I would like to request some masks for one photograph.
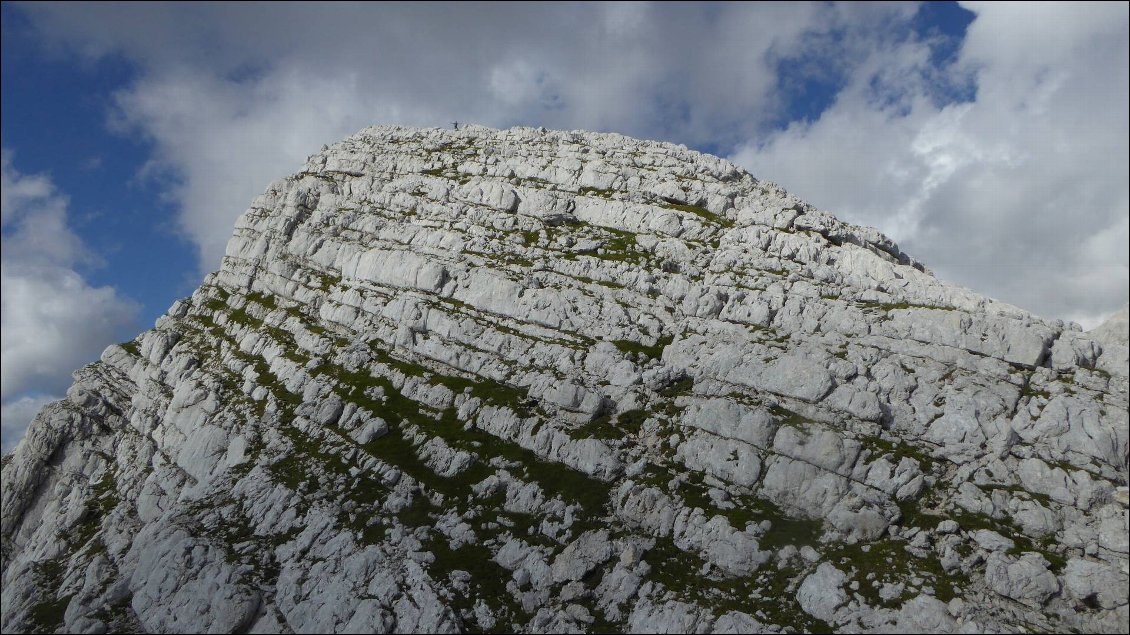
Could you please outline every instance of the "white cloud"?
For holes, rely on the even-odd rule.
[[[26,429],[44,405],[58,399],[58,397],[38,395],[28,395],[10,401],[0,405],[0,453],[6,454],[13,450],[18,442],[23,438]]]
[[[20,437],[31,416],[25,416],[34,403],[42,403],[44,394],[61,394],[70,382],[70,373],[81,364],[95,360],[105,346],[133,331],[138,307],[134,302],[119,295],[112,287],[92,287],[75,269],[97,261],[67,225],[67,198],[57,192],[48,177],[22,175],[12,167],[10,154],[4,150],[0,193],[3,237],[0,258],[0,398],[3,402],[3,446]]]
[[[853,70],[848,84],[832,107],[810,125],[798,124],[737,152],[734,158],[757,174],[785,185],[806,199],[852,221],[879,226],[942,276],[1045,316],[1079,320],[1089,327],[1127,302],[1128,132],[1128,36],[1126,4],[1072,5],[989,3],[970,6],[978,15],[970,26],[958,61],[948,72],[950,81],[974,80],[977,95],[972,102],[939,106],[929,93],[934,81],[925,42],[908,42],[894,48],[873,47]],[[901,93],[890,101],[874,100],[875,78],[889,73],[896,68]]]

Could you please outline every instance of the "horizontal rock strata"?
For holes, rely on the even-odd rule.
[[[944,283],[876,230],[848,225],[723,160],[675,146],[606,134],[472,128],[456,131],[374,127],[321,150],[298,174],[270,185],[239,220],[221,268],[137,339],[106,349],[100,361],[79,370],[65,400],[46,406],[3,468],[3,627],[6,632],[390,632],[521,631],[775,632],[830,629],[845,631],[1125,631],[1127,620],[1127,322],[1089,334]]]

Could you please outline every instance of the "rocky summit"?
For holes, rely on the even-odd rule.
[[[1096,331],[1038,317],[943,281],[875,230],[846,224],[724,160],[673,145],[584,132],[373,127],[322,150],[299,173],[270,185],[240,218],[220,269],[134,341],[108,347],[99,361],[79,370],[65,399],[45,407],[2,469],[3,628],[4,632],[458,632],[1126,631],[1128,618],[1128,365],[1125,315]]]

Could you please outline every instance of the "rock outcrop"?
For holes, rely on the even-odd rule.
[[[723,160],[675,146],[607,134],[471,128],[455,131],[376,127],[322,149],[298,174],[272,184],[239,220],[221,268],[145,333],[78,371],[66,399],[45,407],[3,469],[3,631],[128,632],[656,631],[675,632],[890,631],[1126,631],[1128,431],[1126,331],[1085,333],[1076,325],[1048,321],[941,281],[876,230],[845,224]]]

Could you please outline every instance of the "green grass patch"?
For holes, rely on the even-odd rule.
[[[584,195],[595,196],[608,199],[612,198],[613,194],[615,194],[615,190],[590,187],[580,187],[579,194]]]
[[[948,602],[958,596],[960,590],[954,583],[954,578],[944,570],[936,556],[931,552],[924,558],[919,558],[907,551],[905,542],[889,539],[863,544],[841,544],[835,549],[825,554],[827,561],[835,563],[841,570],[854,570],[859,586],[858,593],[865,598],[870,605],[879,607],[896,608],[917,593],[908,587],[903,595],[889,600],[883,600],[873,582],[886,583],[905,582],[915,576],[922,578],[926,585],[933,587],[937,598],[943,602]]]
[[[213,298],[204,302],[204,307],[209,310],[214,312],[227,311],[228,307],[226,301],[217,298]]]
[[[617,415],[607,414],[598,417],[576,429],[572,437],[577,438],[594,438],[608,440],[622,439],[626,436],[639,434],[643,421],[648,417],[643,409],[636,409],[623,412]]]
[[[814,422],[798,413],[780,405],[774,405],[769,408],[771,413],[777,420],[778,424],[797,428],[803,430]]]
[[[694,379],[688,375],[676,381],[669,384],[660,389],[657,393],[662,397],[672,399],[677,397],[692,394],[694,383]]]
[[[109,632],[115,632],[114,625],[122,623],[129,619],[132,612],[131,600],[133,594],[129,594],[108,605],[97,609],[93,614],[93,618],[110,626]]]
[[[582,505],[589,514],[599,515],[609,497],[609,485],[565,465],[547,461],[515,443],[495,436],[476,428],[468,428],[455,415],[454,408],[432,416],[414,401],[405,397],[385,378],[373,376],[366,371],[350,371],[333,365],[323,365],[314,370],[312,374],[332,376],[338,383],[336,390],[342,398],[354,402],[389,423],[390,433],[361,447],[375,456],[401,469],[418,481],[448,496],[466,496],[469,492],[469,483],[487,476],[481,461],[471,466],[472,471],[450,479],[438,476],[419,458],[414,447],[399,430],[403,423],[413,424],[424,432],[438,436],[454,448],[478,454],[484,452],[518,462],[528,478],[539,483],[545,491],[560,493],[565,499]],[[526,392],[497,382],[441,377],[439,382],[460,393],[465,386],[471,388],[472,394],[485,397],[487,402],[510,404],[525,398]],[[383,401],[376,400],[368,394],[375,388],[381,388],[385,396]]]
[[[681,550],[668,538],[655,538],[655,545],[644,558],[652,567],[650,578],[678,596],[706,607],[719,614],[730,611],[739,611],[758,616],[762,621],[813,633],[832,633],[829,625],[806,614],[797,603],[789,585],[799,573],[788,569],[781,571],[768,566],[748,577],[722,577],[715,574],[703,574],[705,561],[697,554]]]
[[[53,633],[62,627],[66,610],[74,594],[67,594],[59,597],[54,589],[62,582],[61,575],[57,584],[50,586],[47,593],[48,598],[40,601],[31,607],[28,617],[28,622],[34,632]],[[46,563],[43,568],[47,567]]]
[[[341,284],[343,279],[340,274],[328,273],[313,270],[309,270],[309,275],[312,280],[317,282],[319,287],[324,290],[328,290]]]
[[[1027,378],[1024,383],[1021,389],[1021,396],[1029,398],[1042,398],[1045,400],[1051,400],[1051,395],[1049,391],[1034,388],[1031,381],[1031,378]]]
[[[473,397],[478,398],[487,403],[509,408],[523,418],[527,418],[535,414],[536,401],[529,398],[527,390],[488,378],[478,377],[471,379],[455,376],[436,375],[433,379],[436,383],[443,385],[457,394],[468,392]]]
[[[140,343],[136,340],[129,340],[131,341],[124,342],[119,345],[131,355],[135,357],[140,357]]]
[[[887,312],[896,310],[919,309],[944,310],[949,311],[956,310],[949,307],[902,302],[885,303],[881,302],[861,301],[856,304],[864,308],[872,308]]]
[[[266,307],[271,310],[278,308],[276,296],[260,292],[251,292],[246,295],[248,299]]]
[[[263,321],[250,315],[245,306],[237,309],[228,309],[228,318],[233,322],[252,329],[257,330],[262,327]]]
[[[750,496],[742,496],[732,499],[738,509],[748,514],[748,518],[744,518],[745,522],[769,520],[772,526],[758,539],[762,550],[778,550],[787,545],[793,545],[798,547],[818,545],[823,532],[823,521],[789,515],[771,501]],[[737,526],[744,530],[745,523]]]
[[[579,276],[571,276],[575,279],[586,284],[594,284],[606,287],[612,289],[622,289],[626,287],[617,283],[600,280],[578,275]]]
[[[722,515],[736,529],[744,531],[749,523],[760,523],[766,520],[770,521],[770,528],[758,538],[760,549],[776,551],[787,545],[802,546],[817,546],[823,533],[823,521],[789,515],[771,501],[747,495],[731,496],[730,501],[734,506],[727,508],[718,507],[710,496],[702,474],[694,470],[682,475],[675,493],[683,502],[685,506],[702,508],[708,515]],[[655,487],[670,495],[667,486],[674,474],[669,468],[655,464],[648,466],[637,480],[641,483]]]
[[[465,571],[470,574],[468,594],[455,591],[453,600],[450,605],[458,613],[472,610],[477,600],[482,599],[494,610],[496,622],[490,630],[470,624],[470,632],[482,632],[505,633],[513,632],[512,622],[525,613],[506,589],[506,582],[511,579],[511,573],[495,562],[490,549],[480,544],[465,544],[456,550],[452,549],[444,536],[435,532],[426,547],[436,558],[428,567],[430,575],[446,584],[451,573],[457,570]]]
[[[72,554],[82,547],[88,556],[106,551],[100,535],[102,521],[119,503],[113,471],[107,469],[100,480],[92,486],[81,520],[69,529],[68,533],[60,538],[65,544],[64,554]],[[34,569],[38,577],[37,584],[45,598],[32,606],[28,619],[35,632],[54,632],[62,626],[65,612],[74,594],[59,595],[67,570],[67,555],[36,564]]]
[[[680,203],[672,199],[664,199],[663,207],[676,210],[695,215],[713,224],[719,225],[725,228],[729,228],[733,226],[733,221],[725,217],[712,212],[704,207]]]
[[[634,355],[646,359],[656,359],[660,358],[664,349],[674,341],[674,335],[667,335],[657,338],[655,343],[651,345],[647,345],[631,340],[614,340],[613,343],[620,351],[626,355]]]
[[[905,443],[898,443],[877,437],[864,437],[859,440],[864,447],[872,450],[873,458],[886,457],[895,467],[904,458],[909,458],[918,462],[921,470],[926,473],[930,472],[935,463],[934,459],[921,448]]]
[[[1054,572],[1061,574],[1067,565],[1067,558],[1058,552],[1052,551],[1052,547],[1056,544],[1054,533],[1039,539],[1034,539],[1024,534],[1020,527],[1008,518],[997,519],[981,514],[973,513],[959,507],[949,514],[949,518],[957,522],[963,531],[970,532],[982,529],[992,530],[1013,541],[1015,545],[1006,552],[1010,555],[1017,556],[1027,552],[1035,552],[1043,556],[1049,563]]]

